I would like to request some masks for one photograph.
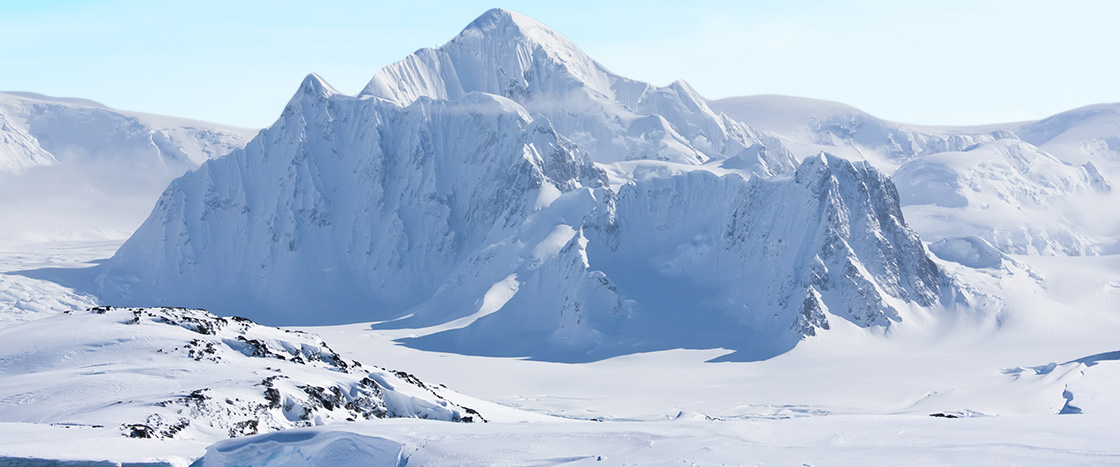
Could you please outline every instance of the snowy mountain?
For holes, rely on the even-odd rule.
[[[1070,210],[1064,208],[1073,197],[1095,194],[1109,195],[1112,187],[1091,162],[1078,166],[1064,162],[1032,145],[1015,139],[1006,139],[967,148],[963,151],[943,152],[914,159],[900,167],[894,175],[904,205],[908,206],[910,220],[932,240],[963,234],[978,235],[1008,254],[1055,255],[1091,255],[1099,253],[1098,245],[1108,242],[1089,237],[1091,233],[1068,214]]]
[[[132,232],[150,209],[152,201],[170,180],[210,159],[216,158],[244,145],[256,131],[190,120],[115,110],[88,100],[50,97],[29,93],[0,93],[0,197],[13,201],[0,207],[0,216],[17,221],[0,228],[0,243],[81,238],[123,238]]]
[[[11,170],[41,165],[64,164],[80,164],[95,161],[105,164],[139,166],[147,170],[163,167],[170,173],[177,175],[186,169],[196,167],[207,160],[219,157],[242,145],[255,131],[183,119],[115,110],[95,102],[81,99],[57,98],[30,93],[0,93],[0,123],[3,127],[3,139],[0,145],[0,170]]]
[[[171,184],[142,228],[116,255],[106,280],[125,301],[150,300],[201,303],[222,309],[232,303],[275,305],[277,314],[255,316],[274,322],[335,322],[391,316],[426,299],[440,287],[453,270],[484,249],[507,238],[529,216],[570,192],[587,193],[606,184],[605,176],[545,122],[533,120],[518,104],[498,96],[476,93],[456,101],[421,100],[405,108],[380,99],[361,99],[340,95],[315,76],[309,76],[280,119],[242,150],[210,163]],[[306,310],[323,308],[328,302],[340,305],[336,311],[308,314]],[[117,277],[118,269],[134,275]]]
[[[756,131],[713,111],[683,83],[661,89],[612,75],[556,33],[516,13],[492,9],[440,49],[426,49],[381,71],[359,97],[340,94],[314,74],[306,79],[277,122],[240,150],[173,181],[139,231],[98,272],[99,295],[111,304],[176,304],[227,312],[250,309],[250,317],[267,323],[316,324],[397,319],[391,326],[438,327],[413,345],[467,352],[558,359],[599,358],[639,348],[722,346],[744,350],[743,359],[779,354],[841,318],[862,327],[886,327],[905,318],[906,310],[951,303],[955,287],[927,257],[924,247],[904,223],[893,183],[874,168],[821,154],[795,165],[782,147],[761,142]],[[691,333],[670,333],[672,321],[695,320]],[[637,132],[640,120],[657,124]]]
[[[824,151],[853,160],[868,160],[881,169],[893,173],[898,166],[917,157],[949,151],[960,151],[972,146],[1001,139],[1016,138],[1013,125],[994,125],[986,127],[934,127],[902,124],[883,120],[860,110],[840,103],[784,96],[764,95],[720,99],[710,103],[710,107],[748,125],[774,134],[800,159]]]
[[[1113,103],[1088,106],[1066,112],[1035,122],[1027,123],[1017,129],[1017,133],[1026,141],[1068,164],[1085,167],[1093,178],[1101,178],[1112,186],[1111,190],[1098,190],[1069,200],[1058,206],[1069,211],[1073,221],[1072,225],[1092,240],[1098,252],[1104,254],[1114,254],[1120,251],[1120,192],[1115,189],[1116,180],[1120,180],[1120,104]]]
[[[1113,250],[1117,240],[1111,229],[1099,227],[1097,215],[1087,219],[1073,205],[1084,202],[1085,197],[1095,197],[1115,206],[1120,197],[1112,194],[1110,180],[1120,175],[1120,159],[1109,148],[1109,137],[1120,131],[1114,106],[1104,105],[1075,110],[1037,122],[1002,124],[983,127],[937,127],[910,125],[885,121],[843,104],[780,96],[755,96],[724,99],[710,103],[711,107],[745,123],[772,132],[799,158],[824,150],[852,160],[867,160],[895,177],[903,206],[911,222],[926,240],[934,241],[957,235],[977,235],[1009,254],[1090,255]]]
[[[1113,103],[1088,106],[1055,115],[1037,122],[1030,122],[1018,128],[1017,132],[1023,140],[1060,156],[1069,162],[1077,164],[1092,162],[1102,166],[1108,165],[1104,161],[1120,162],[1120,122],[1120,104]]]
[[[0,421],[68,424],[117,431],[120,436],[141,438],[218,439],[292,428],[385,418],[406,417],[465,422],[485,422],[479,413],[446,400],[456,395],[442,387],[425,384],[407,373],[368,366],[341,357],[316,335],[266,327],[241,318],[220,318],[201,310],[162,308],[126,308],[95,307],[0,329],[4,344],[0,351]]]

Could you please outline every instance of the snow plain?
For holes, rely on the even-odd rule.
[[[671,350],[635,354],[578,364],[474,356],[416,350],[395,340],[422,335],[433,329],[372,330],[368,323],[303,329],[316,333],[344,357],[409,371],[424,381],[446,384],[460,393],[494,403],[470,405],[483,412],[502,412],[492,423],[461,426],[430,420],[382,420],[322,426],[311,431],[330,433],[332,444],[311,436],[282,446],[328,449],[341,439],[358,435],[387,440],[401,447],[390,455],[418,465],[678,465],[865,465],[869,463],[903,463],[913,465],[1109,465],[1119,460],[1117,415],[1120,373],[1115,337],[1120,327],[1120,259],[1114,256],[1040,257],[1002,255],[999,268],[970,268],[940,261],[952,274],[961,274],[977,288],[1016,297],[1000,315],[961,316],[954,322],[932,319],[894,327],[890,335],[874,335],[854,326],[835,328],[778,357],[758,362],[714,362],[729,350]],[[94,428],[71,414],[17,420],[21,409],[14,397],[27,391],[9,387],[0,398],[5,401],[0,453],[10,457],[191,463],[219,438],[147,440],[122,437],[118,428]],[[59,285],[16,274],[46,264],[76,266],[114,251],[116,243],[92,242],[41,245],[4,256],[4,281],[15,281],[38,295],[5,302],[6,327],[94,302]],[[85,388],[66,377],[48,384],[75,390],[81,399],[115,397]],[[28,308],[27,304],[60,301],[58,308]],[[955,419],[929,416],[936,413],[959,416]]]
[[[335,459],[352,445],[398,446],[386,456],[416,465],[831,465],[901,464],[914,465],[1110,465],[1120,460],[1116,419],[1120,386],[1120,357],[1115,350],[1120,318],[1120,260],[1114,257],[1012,257],[1005,258],[1006,270],[976,270],[944,263],[980,286],[1013,291],[1021,298],[1000,316],[963,317],[957,322],[932,321],[896,327],[893,335],[872,335],[854,326],[835,328],[780,356],[761,362],[714,362],[728,350],[672,350],[636,354],[577,364],[475,356],[418,350],[400,344],[396,339],[433,331],[421,329],[373,330],[367,323],[309,328],[344,357],[408,371],[424,381],[444,384],[460,393],[492,403],[467,404],[484,414],[498,412],[491,423],[466,425],[415,419],[377,420],[301,429],[281,444],[263,435],[260,449],[299,450]],[[154,461],[185,465],[230,443],[208,446],[219,438],[149,440],[125,438],[117,427],[97,428],[73,414],[12,422],[22,410],[11,398],[21,391],[4,389],[1,453],[5,456],[125,462]],[[211,457],[226,460],[255,458],[243,448]],[[87,388],[81,398],[107,397]],[[106,245],[92,245],[86,254],[104,252]],[[53,385],[74,390],[73,382],[58,380]],[[961,418],[930,417],[930,413],[952,415]],[[64,251],[84,252],[71,243]],[[242,445],[257,437],[237,438]]]
[[[83,310],[102,303],[83,272],[113,255],[124,240],[118,235],[31,235],[35,218],[66,217],[66,210],[27,214],[15,189],[8,227],[20,241],[0,245],[0,465],[24,458],[210,465],[856,465],[1116,465],[1120,459],[1120,268],[1120,210],[1111,184],[1120,179],[1120,129],[1114,105],[1091,106],[1043,120],[978,128],[928,127],[887,122],[839,104],[770,95],[708,102],[682,82],[660,89],[615,76],[554,32],[518,14],[490,11],[442,50],[425,49],[378,74],[360,98],[392,118],[444,112],[452,123],[457,105],[487,105],[509,118],[490,125],[496,134],[538,134],[525,148],[561,147],[578,163],[586,155],[607,180],[596,191],[572,189],[580,177],[560,178],[547,169],[540,188],[518,193],[527,217],[515,230],[497,230],[518,248],[506,253],[518,266],[473,277],[470,268],[458,276],[477,290],[455,315],[436,306],[409,321],[302,326],[298,347],[281,330],[246,325],[247,339],[274,339],[276,349],[330,348],[342,359],[406,371],[447,400],[445,406],[424,391],[408,393],[451,419],[456,406],[474,408],[488,423],[467,424],[413,417],[347,421],[344,412],[319,408],[322,416],[291,420],[279,411],[274,421],[315,425],[225,440],[239,420],[235,409],[185,414],[217,425],[161,439],[131,439],[129,424],[156,411],[170,418],[166,401],[187,398],[203,385],[224,396],[263,404],[257,377],[280,367],[307,386],[358,388],[355,375],[321,364],[312,370],[286,359],[263,360],[228,336],[214,336],[217,360],[176,353],[193,331],[152,318],[139,327]],[[741,348],[705,342],[704,326],[685,315],[666,315],[656,323],[671,345],[649,346],[572,362],[544,353],[535,358],[486,355],[486,340],[458,349],[419,344],[462,329],[519,331],[493,322],[534,316],[501,312],[508,305],[533,310],[517,297],[548,297],[556,276],[543,275],[564,249],[586,267],[628,280],[704,277],[712,244],[669,228],[651,230],[665,253],[642,251],[648,271],[633,273],[623,261],[586,264],[588,242],[570,216],[606,192],[643,189],[708,201],[720,198],[679,189],[695,180],[735,187],[746,177],[774,178],[765,186],[789,186],[790,170],[822,151],[864,162],[897,179],[901,212],[923,241],[908,253],[927,255],[965,300],[918,307],[888,296],[902,319],[867,325],[829,313],[829,326],[768,358],[736,358]],[[294,135],[291,146],[328,134],[323,118],[354,98],[339,95],[317,76],[302,85],[323,98],[288,114],[279,123],[322,130]],[[573,115],[531,99],[558,90],[584,90]],[[535,42],[488,43],[479,31],[515,27]],[[562,78],[518,87],[495,69]],[[195,173],[223,178],[237,159],[227,157]],[[472,49],[488,50],[493,66],[464,67]],[[618,146],[636,148],[646,159],[618,157]],[[535,115],[544,115],[557,132],[538,132]],[[54,100],[68,109],[96,107],[87,102]],[[568,140],[596,150],[584,155],[566,145]],[[311,397],[305,388],[289,387],[291,397]],[[631,220],[647,215],[633,199]],[[686,204],[699,225],[711,220]],[[467,338],[502,339],[491,331]],[[293,136],[277,127],[273,141]],[[112,209],[87,214],[113,219]],[[579,268],[574,277],[601,277]],[[456,305],[457,294],[435,304]],[[261,143],[246,151],[272,151]]]

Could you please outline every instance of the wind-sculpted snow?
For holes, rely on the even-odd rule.
[[[345,431],[292,431],[280,432],[239,439],[222,441],[208,448],[205,455],[192,464],[199,467],[224,467],[233,465],[260,466],[311,467],[345,466],[394,467],[408,464],[403,445],[385,438],[368,436]]]
[[[114,110],[89,101],[0,93],[0,196],[17,216],[0,230],[0,464],[56,457],[201,465],[415,465],[740,463],[747,458],[781,464],[822,462],[896,464],[921,446],[930,465],[967,457],[988,464],[1092,464],[1120,458],[1107,448],[1120,392],[1116,311],[1120,305],[1120,196],[1112,186],[1120,175],[1120,122],[1116,103],[1081,108],[1040,121],[965,128],[915,126],[885,121],[840,104],[770,95],[708,102],[682,81],[659,87],[613,75],[553,30],[515,13],[492,9],[439,49],[425,49],[381,71],[357,97],[340,94],[315,74],[306,78],[275,124],[226,157],[213,157],[241,143],[218,127]],[[120,235],[39,235],[31,220],[84,220],[98,230],[128,232],[140,221],[111,226],[106,210],[131,210],[98,194],[117,190],[151,208],[141,185],[166,187],[144,225],[120,248]],[[403,372],[362,365],[349,356],[438,377],[479,400]],[[34,219],[22,202],[41,198],[69,208]],[[6,249],[5,228],[24,241],[86,239]],[[276,325],[318,325],[317,335],[263,326],[233,314]],[[70,171],[71,178],[38,186],[49,171]],[[214,159],[167,185],[161,182],[205,159]],[[892,433],[918,433],[883,444],[884,423]]]
[[[615,75],[587,56],[566,38],[538,22],[514,12],[494,8],[473,22],[461,34],[437,49],[424,49],[378,72],[360,96],[378,96],[405,106],[422,97],[453,100],[475,91],[503,96],[522,104],[530,113],[543,116],[563,135],[587,151],[596,162],[648,159],[692,164],[735,158],[739,168],[766,176],[791,171],[795,161],[776,138],[769,137],[713,111],[696,91],[680,80],[667,87],[658,87]]]
[[[173,308],[126,308],[96,307],[5,328],[0,334],[6,345],[0,355],[0,371],[6,376],[0,386],[0,417],[5,422],[67,423],[116,427],[122,436],[138,438],[225,438],[298,427],[396,417],[423,418],[462,422],[485,422],[477,412],[450,402],[440,393],[446,389],[425,384],[407,373],[366,366],[338,355],[316,335],[262,326],[242,318],[221,318],[201,310]]]

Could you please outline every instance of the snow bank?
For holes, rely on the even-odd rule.
[[[206,454],[190,466],[197,467],[251,466],[258,467],[335,467],[344,466],[395,467],[400,465],[403,445],[384,438],[360,435],[355,433],[335,431],[289,430],[281,432],[271,433],[219,442],[207,448]]]

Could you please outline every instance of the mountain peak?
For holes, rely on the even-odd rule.
[[[576,52],[581,56],[577,46],[565,37],[551,28],[529,17],[516,12],[499,8],[494,8],[484,13],[473,21],[455,38],[450,41],[448,45],[467,38],[481,38],[485,41],[496,42],[500,44],[516,45],[516,42],[525,42],[542,47],[548,52],[566,55]]]
[[[469,24],[463,32],[472,30],[485,31],[495,30],[513,27],[523,30],[542,30],[553,31],[539,22],[529,17],[513,11],[500,8],[494,8],[485,12]]]
[[[824,177],[837,168],[841,168],[851,166],[851,162],[823,151],[815,155],[807,157],[803,159],[797,170],[795,175],[798,180],[804,180],[809,179],[816,180]]]
[[[297,109],[311,107],[317,107],[319,103],[331,97],[340,93],[324,80],[322,77],[315,73],[311,73],[304,78],[299,88],[289,101],[282,115],[287,116],[297,111]]]
[[[581,51],[574,43],[550,28],[522,14],[502,9],[491,9],[472,22],[459,34],[437,49],[422,49],[401,61],[381,69],[360,95],[382,97],[405,106],[422,96],[438,99],[458,99],[470,92],[482,92],[499,95],[523,102],[542,96],[561,96],[576,88],[588,88],[599,94],[610,95],[613,77]]]
[[[300,86],[300,93],[305,94],[311,94],[324,96],[328,96],[334,94],[338,94],[340,93],[336,90],[320,76],[315,73],[311,73],[305,77]]]

